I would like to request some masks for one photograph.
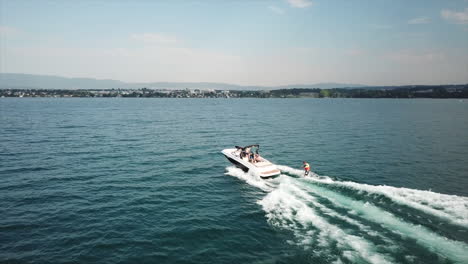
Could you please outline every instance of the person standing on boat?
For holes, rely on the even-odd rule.
[[[254,152],[251,151],[249,154],[249,160],[251,163],[255,163],[255,156]]]
[[[310,171],[310,167],[309,163],[308,163],[305,161],[303,161],[304,175],[304,176],[308,176]]]

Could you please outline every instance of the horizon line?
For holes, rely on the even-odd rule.
[[[146,84],[157,83],[164,84],[162,83],[183,84],[220,84],[237,86],[242,87],[246,87],[279,88],[287,86],[294,86],[323,85],[336,84],[342,86],[343,88],[377,87],[392,87],[415,86],[432,86],[455,85],[467,85],[468,82],[460,83],[455,82],[453,83],[422,84],[421,83],[415,84],[396,84],[374,85],[370,84],[339,82],[329,81],[327,82],[325,81],[313,83],[292,83],[279,85],[243,84],[224,82],[200,81],[148,81],[144,82],[140,81],[126,81],[115,79],[106,78],[88,77],[74,77],[58,75],[48,74],[23,73],[13,72],[0,72],[0,75],[6,74],[29,75],[47,77],[52,77],[68,79],[86,79],[98,81],[114,81],[121,82],[127,84]],[[304,88],[296,87],[300,89],[315,88],[311,87]],[[135,89],[140,89],[145,87],[139,88],[132,88]],[[349,86],[343,86],[341,85],[351,85]],[[323,89],[322,87],[317,89]],[[332,87],[327,89],[333,89]],[[294,87],[289,88],[293,89]]]

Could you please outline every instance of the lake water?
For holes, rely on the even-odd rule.
[[[0,102],[0,263],[343,263],[468,263],[468,102],[456,100],[316,99],[234,99],[2,98]],[[281,167],[283,174],[277,178],[264,181],[231,166],[220,152],[223,148],[258,143],[264,156]],[[302,160],[308,160],[317,178],[301,178]]]

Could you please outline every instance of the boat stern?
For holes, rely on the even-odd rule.
[[[278,176],[281,174],[281,171],[274,166],[270,167],[272,168],[264,168],[266,169],[259,172],[259,176],[262,178],[270,178]]]

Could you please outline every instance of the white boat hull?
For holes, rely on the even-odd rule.
[[[223,155],[232,163],[237,167],[241,169],[245,172],[249,172],[257,175],[263,178],[269,178],[277,176],[282,172],[276,167],[276,165],[270,162],[262,157],[262,162],[253,163],[249,162],[247,158],[242,158],[239,156],[240,152],[238,149],[233,148],[231,149],[226,149],[222,150]]]

